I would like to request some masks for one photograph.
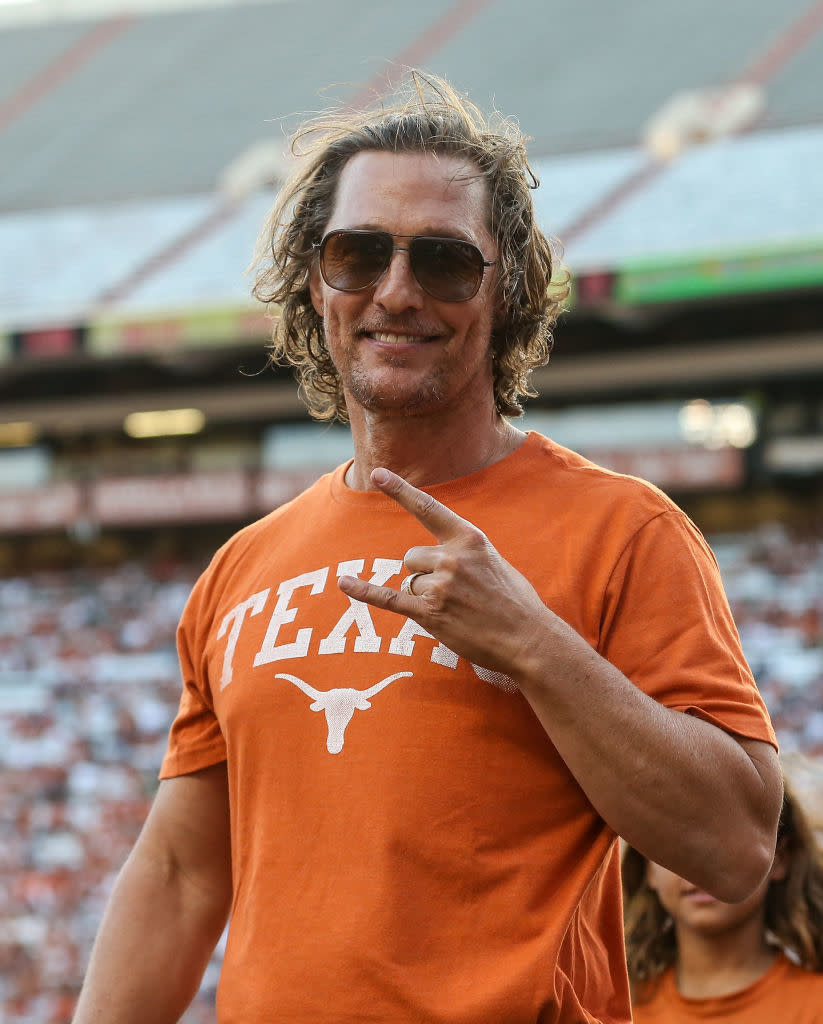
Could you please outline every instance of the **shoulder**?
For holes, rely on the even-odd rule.
[[[305,524],[305,517],[313,514],[313,509],[324,506],[328,502],[330,483],[333,474],[325,474],[294,497],[284,502],[262,517],[237,531],[216,551],[209,568],[217,570],[227,563],[233,563],[242,559],[250,553],[257,555],[260,549],[260,545],[281,537],[283,532],[294,522]]]
[[[702,535],[684,511],[665,493],[649,481],[604,467],[542,435],[530,433],[527,454],[528,468],[524,476],[531,482],[530,486],[540,491],[540,498],[556,515],[559,510],[567,510],[569,522],[579,531],[589,528],[599,534],[630,539],[652,523],[656,524],[655,533],[665,536],[679,536],[691,543],[703,544]],[[517,492],[523,494],[527,488],[522,486]]]
[[[781,953],[772,970],[776,980],[779,984],[789,986],[818,996],[821,1001],[820,1005],[823,1011],[823,972],[807,969],[786,955]]]
[[[188,603],[191,608],[199,607],[201,611],[225,590],[230,580],[247,579],[252,586],[267,551],[273,550],[275,546],[294,542],[294,533],[305,534],[318,509],[328,505],[331,474],[326,474],[292,499],[285,502],[266,515],[237,531],[218,548],[192,590]]]
[[[543,471],[552,477],[575,489],[584,489],[591,493],[611,496],[612,500],[632,501],[652,512],[671,511],[680,511],[677,505],[659,488],[647,480],[606,468],[542,435],[530,431],[528,453],[535,462],[535,468],[542,467]]]

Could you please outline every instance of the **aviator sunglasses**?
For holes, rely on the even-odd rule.
[[[458,238],[394,234],[378,230],[344,229],[329,232],[314,247],[318,249],[320,270],[325,283],[333,289],[345,292],[358,292],[374,286],[389,267],[395,250],[407,251],[411,270],[419,286],[434,299],[447,302],[462,302],[473,298],[479,290],[486,268],[495,264],[495,260],[485,260],[480,249],[472,243]],[[395,239],[408,239],[407,246],[396,245]]]

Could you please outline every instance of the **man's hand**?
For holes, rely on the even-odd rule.
[[[542,622],[552,616],[529,581],[500,555],[482,531],[425,492],[414,487],[399,476],[384,469],[374,469],[371,482],[414,516],[439,542],[433,545],[412,547],[403,559],[408,573],[423,573],[414,580],[412,593],[405,593],[386,587],[380,587],[350,576],[339,577],[339,587],[351,598],[410,617],[451,650],[479,666],[515,677]]]
[[[411,548],[403,559],[409,572],[420,572],[410,594],[343,576],[338,585],[348,596],[412,618],[454,652],[487,669],[505,673],[516,682],[561,757],[597,811],[612,828],[645,855],[728,903],[745,898],[762,880],[773,858],[775,827],[782,789],[776,754],[767,743],[732,736],[709,722],[662,705],[635,685],[544,604],[530,583],[496,551],[483,532],[430,496],[385,469],[376,469],[370,478],[435,536],[437,544]]]

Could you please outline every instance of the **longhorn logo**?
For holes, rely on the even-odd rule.
[[[359,690],[352,688],[336,688],[325,691],[317,690],[299,678],[285,673],[279,673],[274,676],[289,681],[312,699],[311,711],[324,711],[328,728],[327,749],[329,753],[338,754],[343,748],[345,730],[356,710],[364,710],[371,707],[370,698],[397,679],[412,676],[413,672],[400,672],[386,678],[366,690]]]

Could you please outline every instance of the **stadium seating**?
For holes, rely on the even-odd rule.
[[[201,563],[128,563],[113,569],[75,569],[0,580],[0,761],[5,791],[0,820],[0,898],[4,925],[0,937],[0,1019],[7,1024],[57,1024],[68,1020],[107,893],[145,818],[179,691],[174,635],[176,622]],[[784,754],[813,764],[823,751],[823,540],[793,537],[782,527],[771,525],[750,533],[712,538],[747,653],[773,717]],[[220,963],[219,946],[184,1024],[214,1024],[213,1003]],[[813,816],[823,824],[823,806],[811,806]]]

